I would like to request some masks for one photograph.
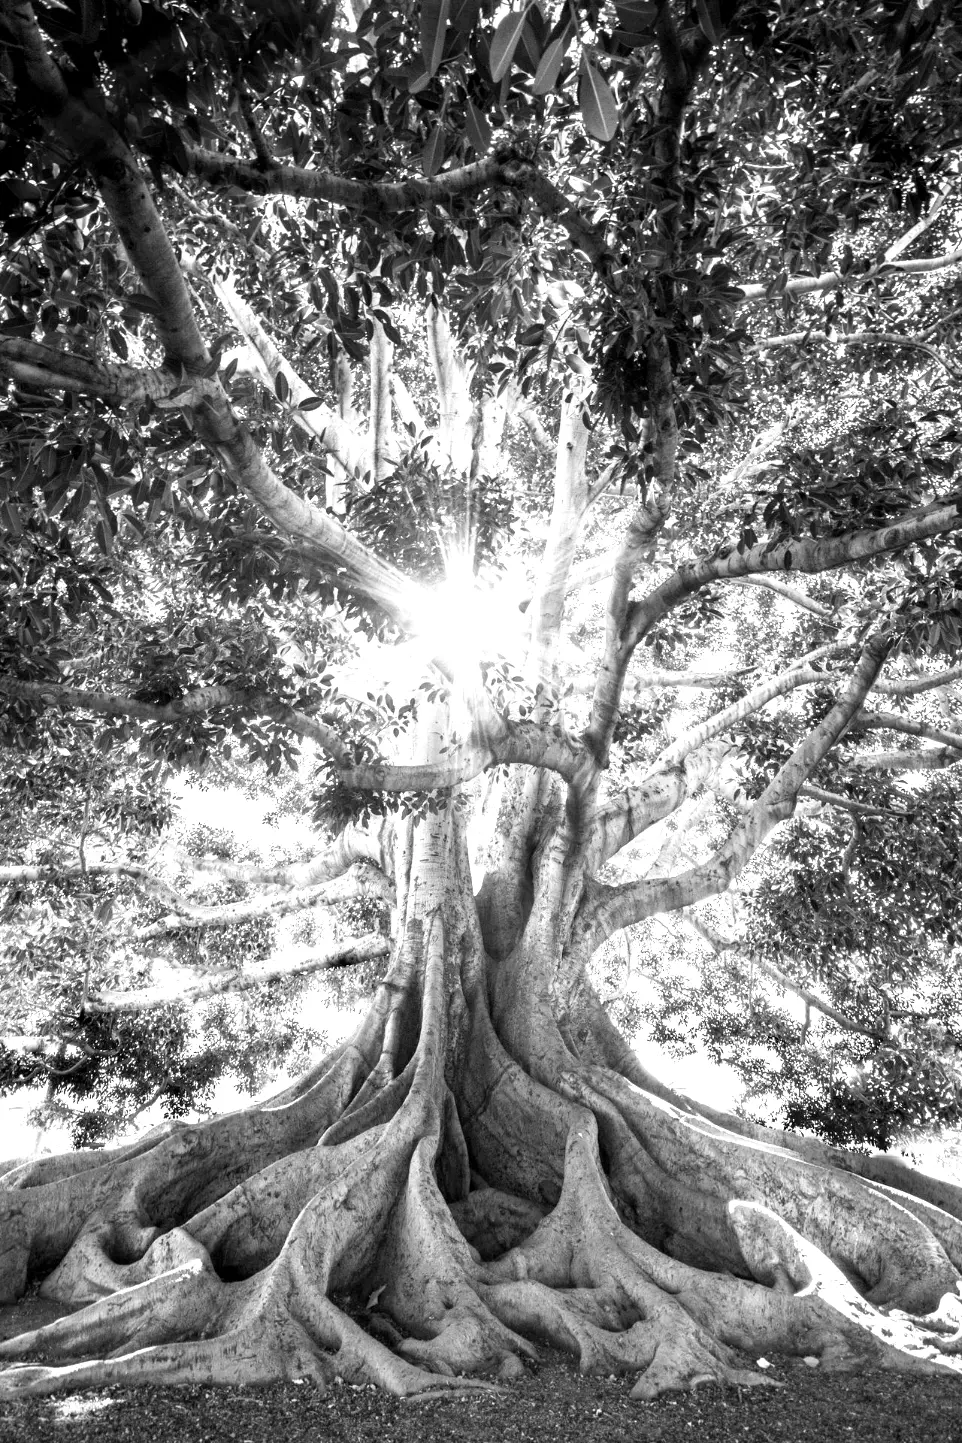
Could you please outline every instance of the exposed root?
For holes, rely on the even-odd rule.
[[[961,1218],[924,1197],[810,1151],[734,1128],[574,1055],[537,1001],[524,1023],[525,989],[501,996],[498,1015],[511,1015],[509,1053],[488,1011],[480,937],[454,906],[405,915],[396,963],[354,1039],[274,1103],[190,1127],[164,1127],[129,1148],[21,1166],[0,1193],[0,1280],[11,1297],[40,1274],[45,1295],[84,1306],[78,1312],[0,1345],[0,1397],[18,1397],[112,1384],[270,1381],[285,1378],[372,1383],[406,1399],[454,1397],[517,1379],[542,1342],[571,1352],[585,1371],[624,1374],[641,1401],[702,1384],[771,1385],[745,1358],[780,1352],[818,1357],[825,1367],[877,1366],[962,1372]],[[446,855],[440,847],[410,864],[410,898]]]
[[[705,1381],[752,1386],[767,1381],[759,1373],[742,1368],[732,1350],[719,1341],[679,1301],[675,1290],[649,1275],[644,1264],[651,1250],[625,1227],[618,1216],[601,1172],[593,1115],[584,1112],[568,1138],[564,1187],[558,1205],[528,1240],[487,1268],[491,1283],[482,1293],[494,1311],[514,1326],[577,1354],[583,1372],[630,1372],[638,1375],[631,1396],[646,1400]]]
[[[891,1191],[866,1184],[853,1176],[801,1158],[794,1152],[728,1133],[643,1092],[600,1068],[565,1077],[566,1090],[596,1106],[604,1140],[606,1125],[615,1115],[628,1127],[644,1155],[637,1164],[646,1202],[655,1199],[668,1233],[668,1249],[676,1256],[740,1272],[740,1248],[734,1247],[727,1204],[733,1199],[759,1202],[825,1253],[877,1308],[898,1304],[915,1314],[933,1309],[946,1292],[954,1291],[960,1274],[931,1228]]]

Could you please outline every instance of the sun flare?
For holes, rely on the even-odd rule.
[[[470,558],[461,551],[447,555],[445,579],[424,591],[416,610],[414,638],[436,663],[440,664],[460,689],[476,686],[483,663],[504,657],[520,665],[526,636],[525,617],[519,605],[524,589],[522,580],[500,573],[493,577],[479,577],[474,574]]]

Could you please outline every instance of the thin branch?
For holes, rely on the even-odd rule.
[[[237,969],[209,974],[200,980],[183,985],[170,984],[131,991],[110,990],[94,993],[88,998],[85,1011],[93,1015],[147,1011],[167,1006],[193,1004],[219,995],[237,993],[277,981],[337,968],[353,967],[389,954],[391,945],[389,938],[379,933],[373,933],[322,951],[309,947],[292,949],[282,956]]]
[[[807,783],[799,789],[799,795],[858,816],[889,816],[904,817],[910,814],[909,811],[892,808],[874,807],[857,801],[853,799]]]
[[[962,264],[962,246],[936,257],[911,261],[884,260],[863,270],[850,270],[844,273],[831,271],[815,276],[794,277],[776,288],[773,281],[741,285],[741,304],[751,304],[767,300],[779,300],[784,295],[798,296],[818,293],[838,288],[846,288],[892,272],[907,274],[927,274]]]
[[[303,402],[317,398],[275,345],[251,306],[239,293],[232,278],[212,275],[206,277],[225,312],[246,342],[256,370],[263,382],[272,390],[280,373],[288,383],[292,422],[311,436],[349,472],[363,473],[366,466],[365,443],[355,430],[327,406],[315,406],[306,410],[300,409]],[[189,273],[200,273],[195,261],[188,265]]]
[[[787,347],[792,345],[831,344],[848,346],[859,345],[885,345],[912,349],[925,354],[937,363],[955,380],[961,379],[962,372],[948,361],[943,355],[927,342],[895,332],[867,331],[827,334],[823,331],[806,330],[758,339],[753,342],[753,349],[757,350]]]
[[[712,689],[736,683],[757,671],[757,665],[716,672],[679,672],[656,668],[648,668],[638,676],[631,679],[630,687],[626,688],[626,694],[634,695],[644,691],[662,688],[676,689]]]
[[[602,271],[610,266],[612,259],[602,228],[592,224],[571,200],[532,164],[505,153],[443,172],[431,179],[413,176],[404,180],[379,182],[358,181],[326,171],[280,164],[247,161],[186,143],[181,153],[191,174],[216,184],[234,186],[255,194],[285,195],[324,202],[367,215],[374,219],[391,217],[409,211],[449,205],[452,201],[501,187],[527,195],[542,213],[555,219],[576,246]],[[156,152],[160,160],[168,158]]]
[[[381,481],[392,471],[392,402],[390,375],[393,346],[380,321],[372,315],[369,354],[369,423],[367,453],[367,467],[373,483]]]
[[[592,949],[614,932],[656,913],[675,911],[725,891],[775,826],[793,814],[799,791],[852,722],[884,663],[887,646],[877,638],[867,644],[850,680],[827,716],[797,747],[722,846],[707,861],[672,877],[639,881],[608,889],[588,903],[582,922],[581,947]]]
[[[366,862],[376,866],[388,879],[394,875],[394,820],[386,817],[374,820],[368,827],[346,826],[327,848],[307,862],[274,866],[240,863],[210,857],[194,858],[180,855],[180,862],[197,872],[214,873],[231,881],[296,889],[317,885],[341,875],[357,862]]]
[[[771,591],[800,608],[809,612],[824,621],[837,622],[837,617],[835,611],[812,598],[799,588],[774,577],[768,576],[746,576],[734,579],[733,584],[740,586],[760,587]]]
[[[313,907],[327,906],[361,897],[372,897],[393,901],[393,888],[387,879],[370,867],[361,866],[320,885],[281,895],[275,893],[237,902],[203,907],[194,907],[183,913],[171,913],[151,924],[137,930],[133,935],[133,942],[142,942],[167,937],[176,933],[202,930],[212,927],[227,927],[262,918],[276,918]]]
[[[103,716],[168,724],[226,709],[271,720],[288,730],[313,741],[341,767],[350,769],[350,755],[334,730],[304,713],[261,693],[217,685],[198,689],[161,706],[133,698],[67,686],[58,683],[26,681],[6,675],[0,675],[0,697],[5,695],[38,705],[87,710]]]
[[[962,734],[945,731],[922,722],[893,713],[872,710],[863,712],[858,723],[868,729],[889,730],[935,742],[942,746],[962,750]]]
[[[512,418],[521,422],[526,429],[537,451],[546,458],[553,459],[556,454],[556,446],[531,404],[520,398],[511,410]]]
[[[721,937],[692,911],[685,909],[677,914],[692,931],[709,946],[717,957],[732,951],[739,957],[746,957],[753,969],[768,978],[784,991],[793,993],[808,1006],[820,1012],[845,1030],[875,1039],[883,1039],[886,1035],[885,1030],[865,1026],[838,1009],[817,994],[796,981],[783,971],[765,960],[754,950],[749,951],[736,941]]]
[[[445,204],[458,197],[471,196],[497,186],[510,187],[519,185],[522,167],[498,155],[444,172],[430,180],[415,176],[401,181],[370,182],[351,179],[328,171],[283,164],[272,161],[249,161],[188,143],[182,154],[189,173],[218,185],[233,186],[254,194],[284,195],[323,202],[377,217]]]
[[[662,767],[678,765],[694,751],[716,736],[728,730],[746,717],[764,708],[770,701],[800,687],[822,684],[833,679],[830,673],[802,667],[795,667],[778,676],[755,687],[729,706],[687,732],[662,751],[652,764],[652,771],[659,771]]]
[[[705,757],[672,764],[651,771],[642,783],[609,800],[597,810],[590,823],[591,831],[586,853],[586,870],[595,871],[654,825],[678,813],[696,790],[704,784],[714,764],[711,759]],[[673,847],[677,841],[676,837],[670,840]]]
[[[884,262],[895,262],[919,237],[927,232],[938,218],[951,194],[951,186],[933,198],[925,214],[884,251]]]
[[[494,714],[491,724],[480,728],[474,738],[443,761],[421,765],[397,765],[386,762],[354,763],[345,744],[333,729],[302,712],[259,693],[218,686],[204,687],[164,705],[47,682],[31,682],[0,674],[0,694],[38,704],[88,710],[101,715],[160,723],[175,723],[221,709],[233,710],[267,719],[314,742],[330,757],[340,783],[351,789],[396,792],[416,792],[450,788],[471,780],[490,767],[512,763],[545,767],[572,781],[584,771],[585,753],[564,732],[533,721],[508,721]]]
[[[563,406],[557,439],[552,507],[545,546],[539,567],[536,588],[528,613],[530,620],[529,680],[547,686],[558,684],[557,653],[569,577],[582,521],[588,506],[588,486],[586,474],[586,461],[589,432],[583,416],[583,396],[575,391]]]
[[[846,765],[848,770],[860,772],[869,771],[881,771],[904,772],[946,769],[962,761],[962,753],[954,745],[934,748],[925,748],[913,751],[882,751],[863,754],[849,759]]]
[[[255,113],[254,102],[241,74],[237,73],[236,88],[242,113],[255,153],[259,168],[269,168],[274,162],[271,153]]]
[[[65,881],[85,877],[121,876],[153,883],[155,879],[146,866],[138,863],[88,863],[65,865],[54,863],[28,864],[10,864],[0,865],[0,883],[54,881]]]

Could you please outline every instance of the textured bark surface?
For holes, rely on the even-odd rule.
[[[402,830],[393,867],[401,905],[393,963],[355,1035],[272,1102],[198,1124],[165,1126],[126,1148],[45,1158],[7,1169],[2,1196],[2,1289],[8,1302],[39,1280],[41,1295],[79,1310],[0,1345],[0,1396],[15,1397],[117,1383],[265,1382],[304,1376],[325,1387],[336,1377],[408,1396],[511,1380],[544,1344],[574,1355],[583,1371],[627,1376],[640,1400],[707,1381],[753,1385],[764,1379],[743,1357],[782,1353],[819,1358],[823,1366],[952,1371],[962,1365],[962,1200],[960,1192],[901,1167],[756,1128],[693,1106],[653,1082],[598,1009],[587,986],[556,988],[565,874],[546,845],[524,868],[508,865],[552,813],[551,789],[533,772],[510,785],[485,883],[475,901],[457,801]]]

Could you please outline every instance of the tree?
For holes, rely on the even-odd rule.
[[[397,911],[389,967],[356,1034],[267,1104],[194,1125],[168,1124],[128,1147],[29,1161],[5,1174],[3,1289],[12,1298],[38,1275],[47,1294],[87,1307],[0,1347],[8,1396],[111,1382],[346,1377],[413,1394],[467,1386],[456,1374],[514,1376],[540,1339],[576,1352],[583,1368],[634,1374],[639,1399],[706,1380],[757,1381],[738,1353],[814,1353],[828,1366],[956,1367],[962,1191],[889,1159],[766,1128],[670,1094],[632,1053],[600,1003],[586,969],[612,934],[726,894],[803,799],[861,816],[860,775],[950,768],[962,749],[955,724],[937,725],[924,700],[956,680],[959,505],[956,400],[941,375],[954,373],[960,28],[942,6],[672,3],[515,10],[494,22],[477,6],[371,7],[346,27],[334,7],[41,8],[4,3],[9,224],[16,239],[0,358],[14,388],[6,439],[17,466],[5,514],[18,546],[9,573],[19,598],[3,687],[19,746],[60,709],[118,719],[118,745],[143,726],[155,754],[207,756],[234,734],[270,758],[299,736],[325,756],[324,813],[338,830],[308,868],[319,885],[361,863],[393,886]],[[529,407],[534,438],[556,417],[551,497],[518,672],[496,661],[494,594],[469,591],[465,538],[487,535],[502,416],[484,378],[499,371]],[[144,586],[174,563],[223,615],[212,641],[164,659],[155,635],[142,684],[123,651],[72,661],[71,585],[94,587],[94,544],[121,568],[138,537],[151,553]],[[399,706],[387,692],[359,704],[316,660],[337,616],[371,632],[420,636],[432,659]],[[390,307],[403,292],[424,306],[439,406],[421,447],[391,448],[387,348],[405,343]],[[670,741],[638,689],[702,685],[737,689]],[[270,637],[299,598],[300,654],[239,643],[246,614]],[[618,880],[602,869],[665,822],[652,868]],[[486,778],[484,878],[472,881],[466,813]],[[347,371],[366,359],[372,383],[365,438]],[[571,629],[597,652],[582,694],[567,649]],[[727,637],[734,664],[706,679],[694,668]],[[603,608],[573,605],[598,570],[608,581]],[[900,753],[873,748],[872,728],[912,738]],[[764,726],[762,707],[806,695]],[[252,372],[223,360],[241,338]],[[776,624],[780,606],[799,611],[791,634]],[[272,315],[255,314],[262,272]],[[748,760],[729,766],[733,728]]]

